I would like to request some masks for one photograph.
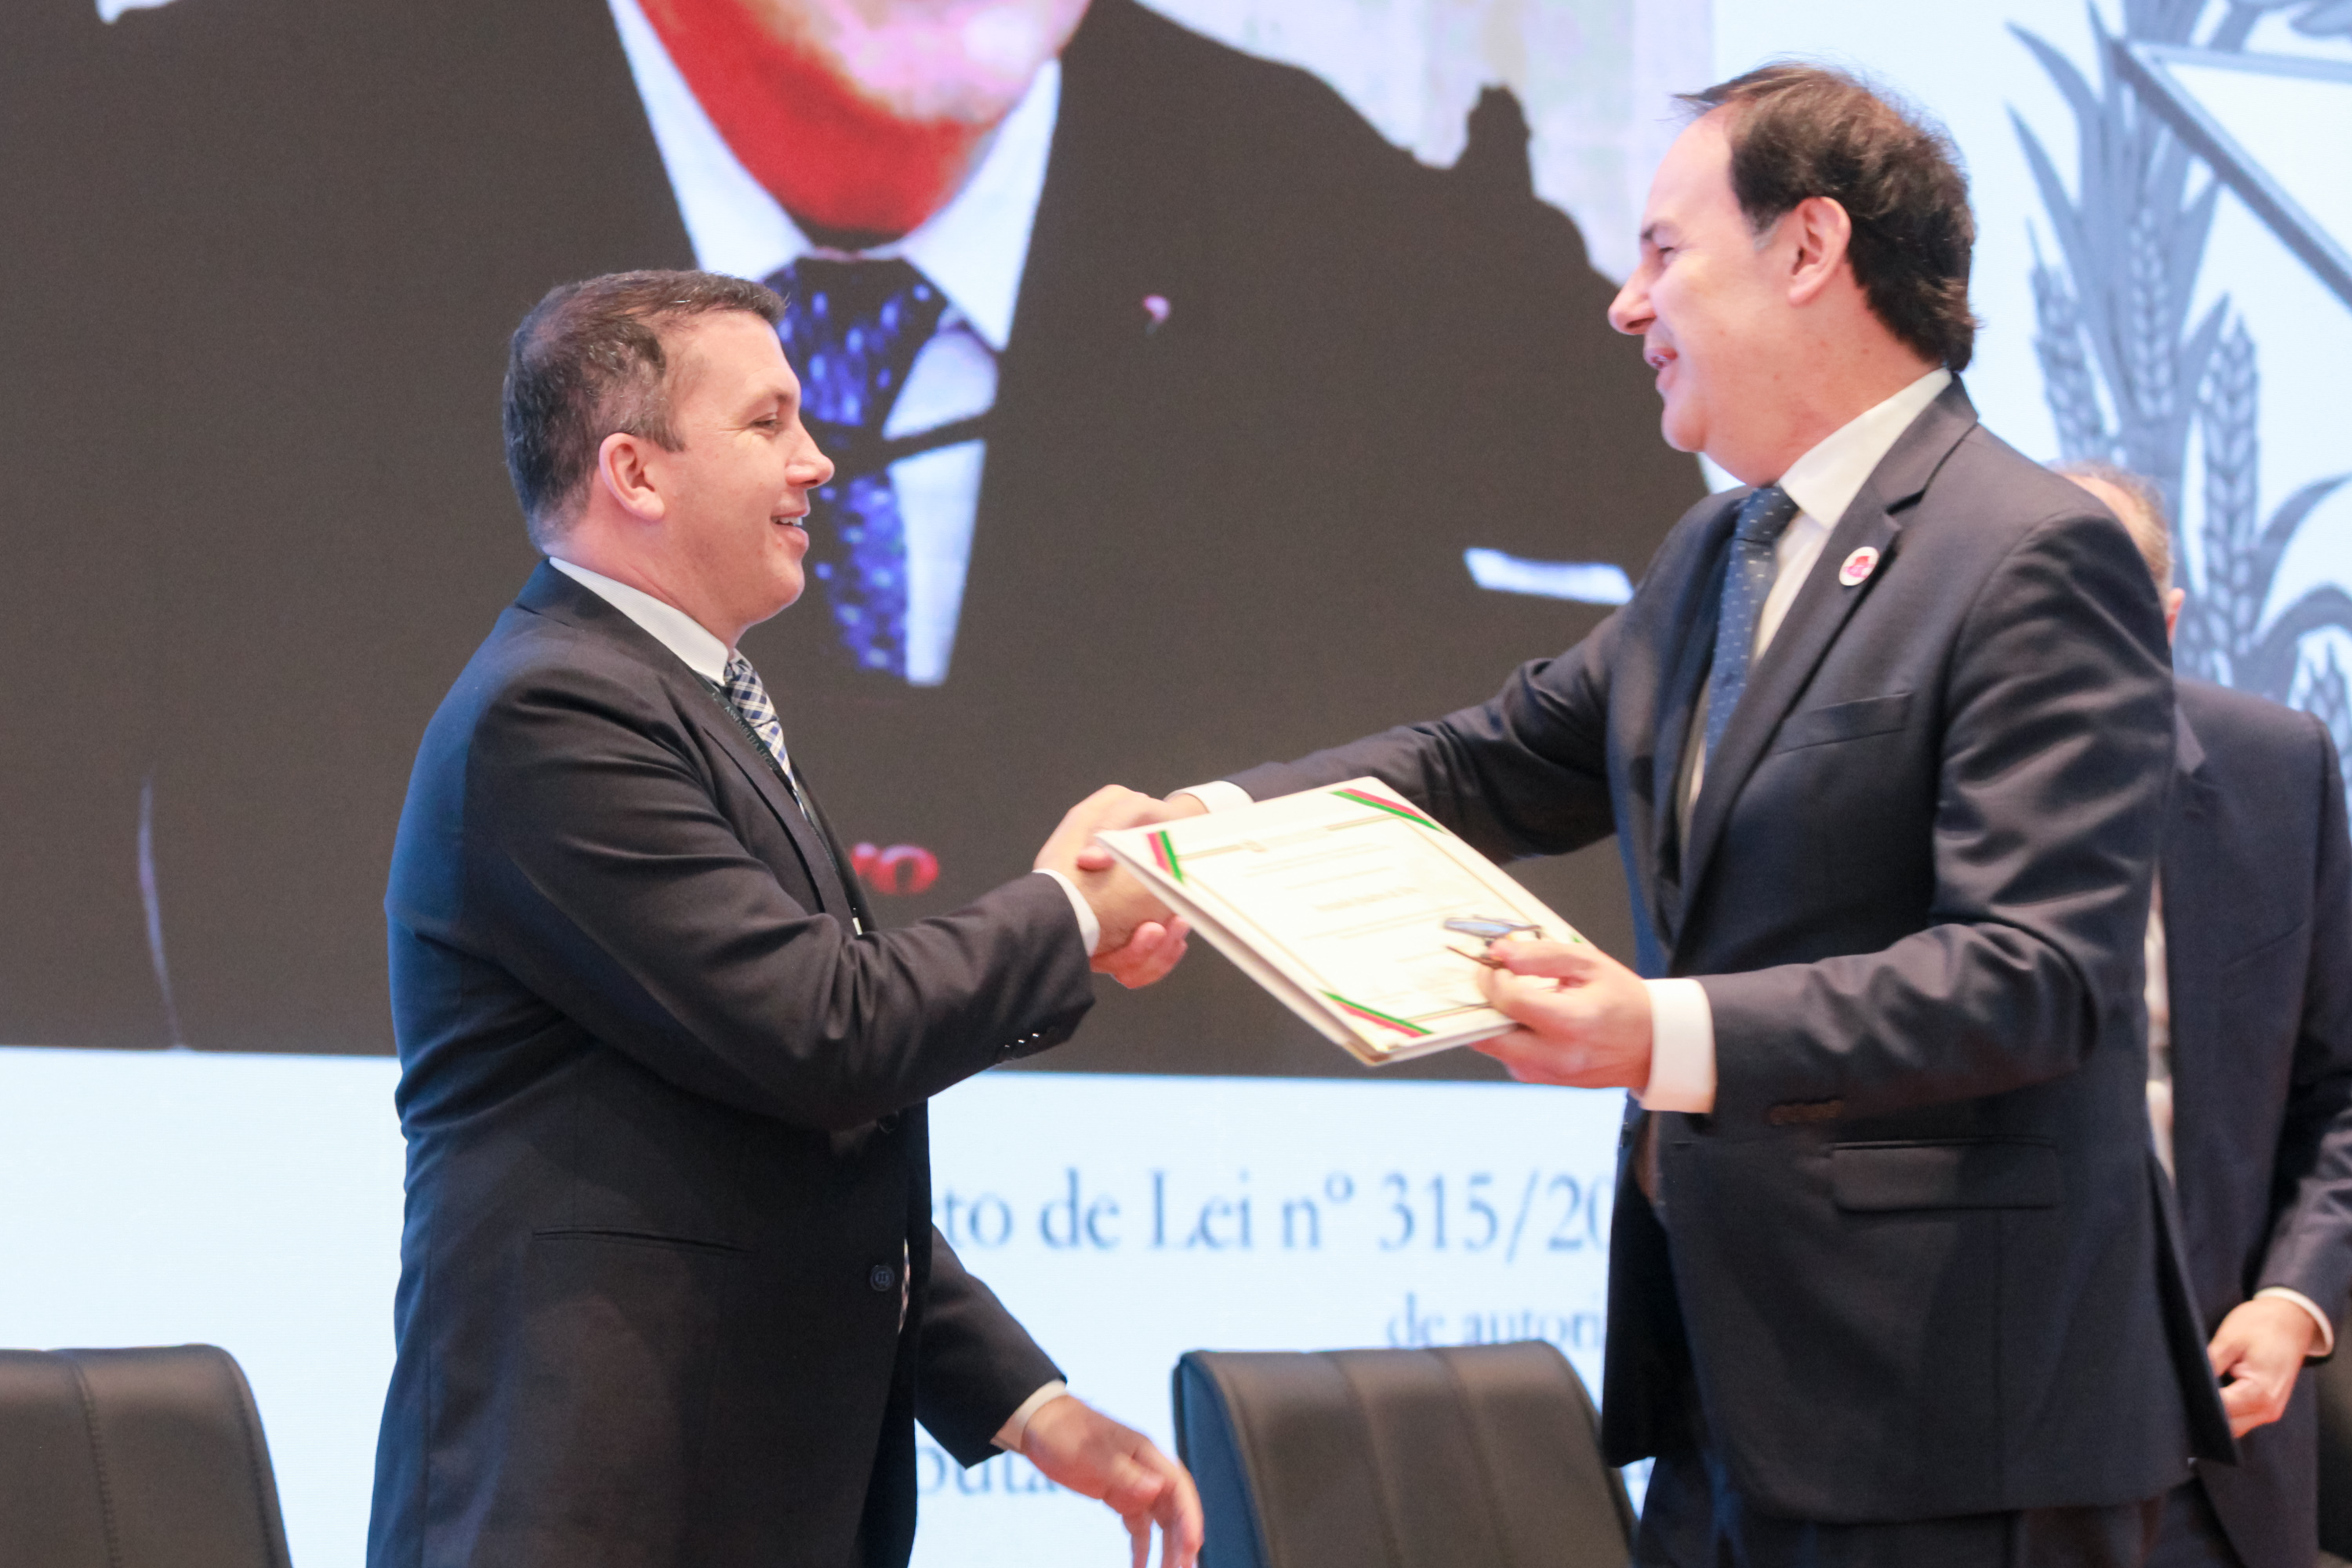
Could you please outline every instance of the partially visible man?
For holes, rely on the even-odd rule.
[[[2307,1568],[2317,1553],[2315,1402],[2304,1366],[2330,1354],[2352,1279],[2352,843],[2347,843],[2343,774],[2327,729],[2310,716],[2202,680],[2178,678],[2175,765],[2147,945],[2150,1120],[2160,1157],[2175,1182],[2190,1276],[2242,1457],[2236,1467],[2206,1467],[2168,1497],[2155,1568]],[[2168,630],[2186,595],[2173,584],[2171,533],[2160,491],[2143,479],[2101,463],[2058,468],[2125,521],[2163,595]]]
[[[761,285],[698,273],[631,273],[555,289],[515,332],[506,389],[507,456],[534,543],[548,555],[459,678],[425,734],[403,817],[386,903],[409,1174],[394,1370],[383,1419],[368,1558],[374,1568],[455,1565],[901,1568],[915,1535],[915,1420],[967,1466],[1004,1447],[1126,1517],[1140,1563],[1156,1521],[1171,1568],[1191,1562],[1202,1525],[1190,1478],[1146,1439],[1069,1397],[1054,1365],[930,1227],[925,1098],[985,1068],[1066,1040],[1089,1005],[1088,957],[1136,984],[1164,975],[1184,942],[1136,885],[1076,866],[1095,828],[1129,818],[1142,797],[1106,789],[1070,813],[1025,876],[955,913],[879,931],[739,639],[800,595],[808,495],[832,470],[800,421],[800,388],[772,331],[782,304]]]
[[[1615,1192],[1601,1436],[1612,1463],[1656,1457],[1635,1555],[1679,1566],[2137,1564],[2189,1452],[2227,1457],[2231,1439],[2165,1229],[2146,1123],[2141,948],[2172,742],[2161,607],[2127,535],[2087,497],[1985,432],[1954,375],[1972,356],[1967,185],[1947,140],[1842,73],[1786,64],[1710,88],[1657,173],[1643,217],[1641,262],[1612,309],[1617,328],[1643,337],[1671,446],[1705,453],[1751,488],[1704,500],[1676,525],[1631,603],[1564,656],[1523,666],[1490,703],[1191,791],[1194,808],[1375,773],[1495,856],[1555,855],[1615,833],[1635,904],[1639,974],[1584,944],[1503,942],[1490,994],[1525,1026],[1485,1047],[1523,1080],[1633,1089]]]

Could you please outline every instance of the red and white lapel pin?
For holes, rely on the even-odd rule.
[[[1880,552],[1875,547],[1864,546],[1856,549],[1843,561],[1839,572],[1839,580],[1842,585],[1849,588],[1857,586],[1868,579],[1876,568],[1881,559]]]

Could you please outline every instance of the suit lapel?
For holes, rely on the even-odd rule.
[[[1957,378],[1895,442],[1857,495],[1821,551],[1784,621],[1759,659],[1715,754],[1709,758],[1683,859],[1685,904],[1696,896],[1734,801],[1849,617],[1890,568],[1899,542],[1903,513],[1916,503],[1944,460],[1977,419]],[[1864,545],[1878,550],[1878,565],[1862,583],[1850,586],[1839,581],[1842,563]]]
[[[824,910],[838,913],[855,913],[872,930],[862,902],[845,887],[819,832],[800,810],[765,750],[748,732],[730,704],[656,639],[597,595],[542,561],[517,599],[520,606],[613,641],[629,649],[670,692],[674,704],[702,734],[734,761],[785,830]]]
[[[813,828],[829,852],[831,867],[847,878],[845,889],[848,906],[862,931],[870,932],[879,929],[863,886],[809,778],[805,767],[794,763],[803,795],[814,817]]]
[[[835,867],[821,826],[802,812],[769,753],[747,732],[723,698],[704,687],[697,677],[681,667],[678,678],[694,684],[696,698],[680,700],[693,723],[729,754],[787,833],[824,911],[855,915],[866,929],[873,929],[861,902],[852,895]]]

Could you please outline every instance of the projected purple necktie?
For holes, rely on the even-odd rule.
[[[836,464],[835,477],[812,497],[810,572],[825,596],[841,645],[859,668],[905,679],[907,668],[908,571],[904,524],[885,456],[882,431],[919,350],[937,330],[947,302],[911,264],[898,259],[846,261],[809,257],[790,265],[767,280],[787,301],[779,336],[803,387],[803,417],[818,444]]]
[[[1756,490],[1741,505],[1735,530],[1721,600],[1705,735],[1705,756],[1712,758],[1747,684],[1761,609],[1777,575],[1776,544],[1801,508],[1777,484]]]

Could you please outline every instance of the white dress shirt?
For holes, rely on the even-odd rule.
[[[2160,881],[2154,890],[2144,947],[2146,961],[2145,994],[2148,1030],[2147,1104],[2156,1149],[2167,1175],[2177,1180],[2174,1135],[2175,1099],[2168,981],[2168,949]],[[2335,1331],[2328,1315],[2305,1294],[2285,1286],[2270,1286],[2255,1291],[2256,1297],[2289,1300],[2305,1311],[2317,1326],[2315,1356],[2332,1354]]]
[[[977,170],[948,205],[903,238],[856,255],[907,260],[940,289],[950,304],[936,332],[919,353],[882,432],[888,438],[919,434],[990,410],[997,393],[998,358],[1008,342],[1058,111],[1060,63],[1048,60],[997,132]],[[771,194],[744,167],[694,95],[635,0],[608,0],[623,46],[699,266],[713,272],[762,279],[805,255],[846,258],[811,241]],[[977,438],[901,459],[888,468],[904,528],[908,562],[907,671],[911,685],[940,685],[949,673],[966,579],[985,446]]]
[[[1795,461],[1779,482],[1801,509],[1776,543],[1776,577],[1759,616],[1753,657],[1762,657],[1838,521],[1898,437],[1951,382],[1951,373],[1939,367],[1848,423]],[[1717,1076],[1711,1007],[1700,983],[1693,979],[1646,980],[1654,1013],[1651,1079],[1638,1096],[1650,1110],[1705,1112],[1714,1105]],[[1185,789],[1213,811],[1249,803],[1247,793],[1226,780]],[[1704,780],[1704,756],[1694,752],[1688,787],[1679,807],[1685,839],[1690,812]],[[1703,689],[1696,706],[1689,745],[1702,746],[1706,700]]]

